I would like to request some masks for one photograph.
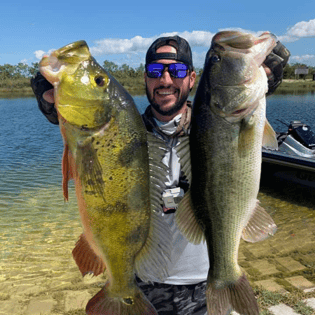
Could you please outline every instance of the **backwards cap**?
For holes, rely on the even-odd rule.
[[[154,61],[161,59],[170,59],[182,62],[188,65],[190,70],[194,69],[193,68],[192,55],[191,49],[188,43],[185,39],[178,36],[171,36],[167,37],[162,37],[155,40],[149,48],[146,55],[146,64],[150,64]],[[167,45],[174,47],[177,51],[177,53],[156,53],[156,51],[159,47]]]

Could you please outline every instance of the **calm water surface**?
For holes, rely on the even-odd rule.
[[[18,99],[0,99],[0,238],[1,242],[0,259],[0,292],[10,285],[11,290],[23,285],[36,285],[48,289],[77,281],[78,271],[72,259],[71,252],[80,233],[81,229],[74,193],[73,184],[70,185],[70,199],[68,203],[64,203],[61,187],[61,160],[63,145],[58,126],[50,124],[38,110],[35,98],[22,98]],[[278,232],[272,239],[256,244],[242,245],[243,254],[249,257],[253,252],[258,258],[268,255],[275,255],[270,258],[298,255],[293,257],[303,263],[302,255],[314,255],[314,261],[308,257],[308,263],[315,271],[315,206],[314,199],[307,190],[281,184],[277,189],[262,187],[259,197],[261,203],[272,215],[279,228]],[[276,120],[281,119],[288,122],[298,119],[308,124],[315,130],[315,94],[300,95],[272,96],[267,99],[267,118],[275,130],[283,131],[287,128]],[[133,97],[141,113],[145,110],[147,101],[145,96]],[[315,282],[315,272],[308,277]]]

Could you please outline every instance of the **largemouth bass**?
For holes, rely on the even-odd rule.
[[[255,297],[249,283],[238,264],[238,250],[241,237],[250,242],[256,242],[274,234],[276,230],[276,226],[271,218],[259,204],[257,197],[260,181],[262,145],[277,148],[277,143],[275,134],[265,117],[266,104],[265,95],[268,88],[266,74],[261,65],[276,43],[275,38],[268,32],[257,38],[250,34],[232,31],[224,31],[215,35],[206,57],[203,73],[194,100],[190,138],[191,170],[191,188],[181,203],[177,213],[178,226],[191,242],[198,243],[205,238],[208,248],[210,267],[208,275],[207,296],[208,315],[226,315],[233,309],[241,314],[258,315],[259,311]],[[187,150],[183,147],[178,150],[184,163],[187,159]],[[190,172],[186,164],[183,169]]]
[[[166,271],[167,259],[170,255],[170,231],[168,226],[164,225],[158,212],[160,205],[153,201],[154,193],[150,178],[154,181],[154,174],[150,172],[147,135],[142,119],[131,97],[125,89],[97,63],[91,54],[85,41],[78,41],[61,48],[46,56],[40,61],[40,72],[54,85],[55,103],[59,119],[59,123],[65,146],[63,158],[63,186],[65,198],[68,198],[67,184],[70,179],[74,178],[79,210],[84,232],[73,251],[73,255],[82,273],[92,272],[96,275],[104,271],[105,265],[110,279],[103,289],[88,302],[86,309],[87,314],[157,314],[154,308],[137,286],[135,280],[135,272],[144,281],[163,280],[167,275]],[[158,174],[155,180],[159,182]]]

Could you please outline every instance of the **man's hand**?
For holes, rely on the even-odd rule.
[[[50,122],[54,124],[59,124],[56,110],[54,106],[54,99],[53,86],[38,72],[36,75],[31,78],[31,86],[36,97],[38,104],[39,108],[41,111]]]
[[[55,103],[54,94],[54,89],[51,89],[45,92],[44,93],[42,97],[44,98],[44,100],[48,102],[53,104]]]
[[[271,95],[281,83],[283,78],[283,72],[284,68],[288,61],[290,56],[290,53],[285,46],[278,41],[277,44],[273,50],[266,58],[263,64],[265,70],[268,78],[268,90],[267,95]]]

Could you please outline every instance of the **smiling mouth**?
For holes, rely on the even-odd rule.
[[[176,91],[164,90],[156,90],[156,94],[160,96],[166,96],[173,95],[178,91],[174,90]]]

